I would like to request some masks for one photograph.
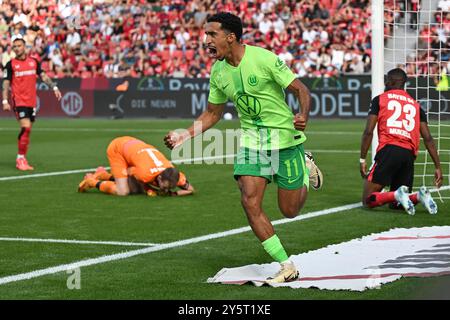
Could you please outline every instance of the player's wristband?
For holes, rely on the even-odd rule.
[[[4,105],[9,103],[7,99],[3,99],[2,102],[3,106]]]
[[[55,85],[54,87],[53,85],[53,90],[55,91],[60,89]]]
[[[362,164],[366,163],[366,159],[362,158],[359,159],[360,164]]]

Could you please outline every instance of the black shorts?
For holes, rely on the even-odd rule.
[[[31,122],[34,122],[36,117],[36,108],[30,107],[14,107],[14,110],[17,120],[28,118],[29,118]]]
[[[404,185],[408,187],[411,193],[413,183],[414,173],[414,165],[415,157],[412,151],[395,145],[386,145],[376,154],[374,163],[368,173],[367,180],[383,186],[390,186],[390,190],[393,191]]]

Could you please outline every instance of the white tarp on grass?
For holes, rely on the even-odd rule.
[[[300,278],[293,282],[271,285],[275,287],[308,288],[315,288],[333,290],[347,290],[362,291],[369,288],[377,288],[382,284],[392,282],[403,277],[427,277],[443,275],[450,275],[450,226],[429,227],[405,229],[401,228],[392,229],[386,232],[371,235],[361,238],[296,255],[290,257],[300,271]],[[207,279],[208,283],[237,284],[252,283],[257,286],[263,285],[266,278],[276,273],[279,269],[279,263],[257,265],[255,264],[236,268],[223,268],[214,277]]]

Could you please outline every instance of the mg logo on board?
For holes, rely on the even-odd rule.
[[[83,108],[83,100],[81,96],[78,93],[74,92],[67,92],[63,97],[61,100],[61,107],[64,112],[68,115],[70,116],[74,116],[80,113]]]

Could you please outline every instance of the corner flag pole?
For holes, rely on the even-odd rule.
[[[372,4],[371,8],[372,14],[371,20],[372,34],[372,71],[371,75],[372,91],[372,98],[384,92],[384,0],[372,0]],[[378,139],[377,128],[375,128],[372,143],[372,162],[373,162],[378,144]]]

